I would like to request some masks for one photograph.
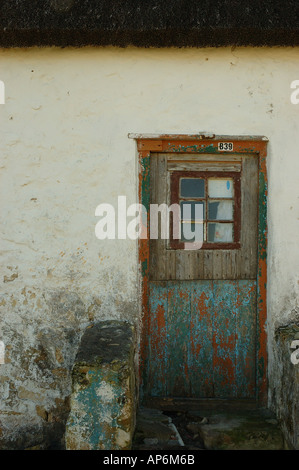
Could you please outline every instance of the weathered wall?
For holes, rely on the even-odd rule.
[[[123,319],[135,324],[139,314],[136,243],[131,240],[98,240],[94,235],[96,206],[103,202],[116,204],[118,195],[126,195],[128,205],[136,200],[136,153],[134,141],[127,138],[128,132],[165,133],[196,133],[204,130],[218,134],[247,134],[266,135],[269,139],[269,204],[268,313],[270,384],[270,401],[274,403],[273,392],[280,378],[273,356],[275,328],[298,320],[299,256],[297,245],[299,197],[298,190],[299,105],[290,104],[290,83],[298,77],[298,49],[161,49],[41,49],[1,50],[0,55],[0,78],[6,85],[6,104],[0,106],[1,126],[1,261],[2,271],[0,339],[6,344],[6,364],[0,365],[1,401],[1,440],[9,448],[27,446],[53,441],[53,432],[59,441],[68,407],[71,379],[70,372],[82,333],[90,322],[108,319]]]

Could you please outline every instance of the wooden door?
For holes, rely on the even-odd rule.
[[[193,207],[201,207],[203,215],[202,225],[203,243],[201,249],[190,249],[183,235],[178,239],[151,239],[149,243],[149,267],[147,331],[147,343],[143,376],[143,396],[162,398],[166,397],[230,399],[256,399],[257,355],[257,285],[258,251],[257,247],[258,231],[258,157],[254,154],[236,154],[226,155],[157,153],[150,156],[150,204],[179,204],[181,208],[187,203]],[[185,223],[194,228],[197,221],[192,218],[182,222],[181,229]],[[172,218],[170,218],[170,236],[172,233]]]

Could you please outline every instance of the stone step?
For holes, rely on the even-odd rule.
[[[192,411],[164,412],[141,407],[137,416],[136,430],[133,441],[133,449],[159,450],[163,449],[198,450],[283,450],[287,448],[278,422],[268,410],[255,410],[239,412],[208,412]]]

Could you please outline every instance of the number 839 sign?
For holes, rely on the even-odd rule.
[[[233,151],[233,143],[231,142],[219,142],[218,145],[218,151]]]

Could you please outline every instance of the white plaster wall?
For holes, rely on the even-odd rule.
[[[94,214],[96,206],[103,202],[115,204],[119,195],[127,195],[128,205],[136,201],[136,144],[126,136],[130,133],[196,133],[204,130],[215,134],[266,135],[269,139],[268,175],[269,179],[268,314],[270,374],[275,368],[272,350],[272,333],[275,327],[298,318],[299,270],[299,196],[298,185],[299,163],[299,106],[291,103],[291,82],[299,77],[299,48],[176,49],[166,50],[145,49],[89,48],[80,49],[32,48],[0,51],[0,79],[4,81],[6,90],[6,104],[0,106],[1,137],[0,145],[1,171],[0,193],[1,217],[1,324],[0,338],[6,343],[7,362],[0,366],[0,376],[13,378],[11,387],[22,384],[31,390],[48,388],[48,406],[66,392],[69,376],[65,371],[65,381],[58,391],[56,382],[42,376],[29,359],[22,365],[21,358],[28,357],[38,362],[37,334],[42,336],[50,368],[68,370],[76,350],[66,349],[66,327],[78,336],[85,326],[94,319],[123,318],[133,322],[138,316],[137,255],[135,242],[130,240],[100,241],[95,237],[94,230],[97,220]],[[5,410],[13,409],[22,414],[30,413],[35,424],[40,422],[34,408],[38,400],[20,400],[17,393],[5,383],[7,399],[3,406]]]

